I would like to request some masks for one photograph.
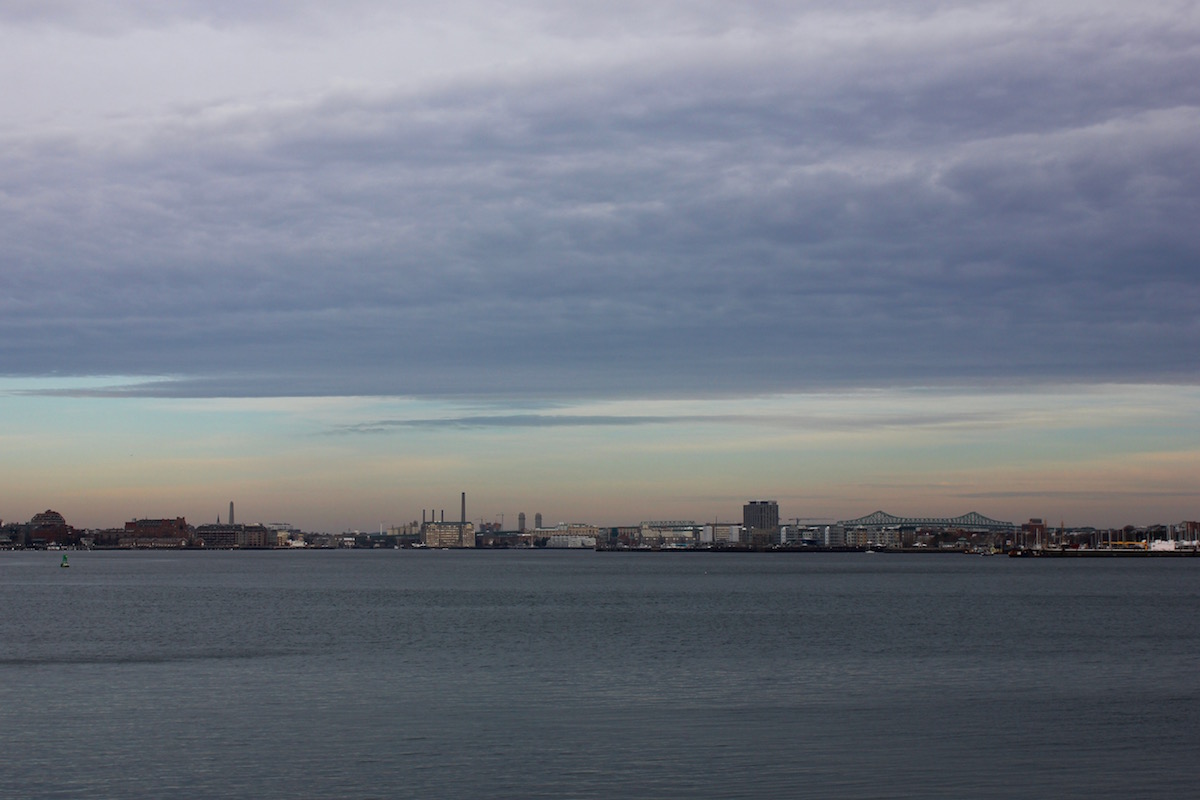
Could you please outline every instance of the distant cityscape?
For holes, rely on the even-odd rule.
[[[238,524],[231,500],[226,521],[192,526],[184,517],[130,520],[120,529],[76,529],[59,513],[49,509],[22,523],[0,522],[0,549],[292,549],[297,548],[532,549],[794,551],[883,551],[997,553],[1040,555],[1061,554],[1200,554],[1200,521],[1139,527],[1131,525],[1114,529],[1054,526],[1037,517],[1020,524],[992,519],[974,511],[951,519],[898,517],[880,510],[857,519],[781,518],[776,500],[750,500],[744,504],[740,521],[648,520],[637,525],[608,527],[581,521],[543,525],[542,513],[535,513],[530,527],[525,512],[518,514],[516,527],[507,528],[501,523],[468,520],[465,491],[461,496],[458,518],[447,521],[445,512],[422,511],[422,519],[372,532],[306,532],[284,522]]]

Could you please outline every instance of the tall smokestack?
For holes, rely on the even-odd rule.
[[[466,518],[466,511],[465,490],[461,495],[461,516],[460,527],[465,528]]]

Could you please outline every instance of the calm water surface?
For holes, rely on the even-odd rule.
[[[336,551],[175,553],[77,552],[65,571],[54,553],[0,553],[0,726],[7,749],[0,761],[0,797],[519,798],[822,798],[1195,797],[1200,756],[1200,559],[1072,561],[890,554],[639,554],[570,552]]]

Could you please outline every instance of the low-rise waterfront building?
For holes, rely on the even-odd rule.
[[[183,516],[172,519],[136,519],[125,523],[124,529],[117,541],[119,547],[186,547],[191,543],[193,531]]]
[[[645,521],[640,524],[640,544],[655,547],[693,547],[700,541],[703,526],[698,526],[694,521],[680,520],[670,520],[666,521]]]
[[[714,523],[703,525],[700,532],[699,540],[701,544],[719,546],[737,544],[741,538],[742,526],[736,523]]]
[[[549,548],[564,549],[595,549],[598,539],[594,536],[589,536],[566,533],[554,533],[547,538],[546,546]]]
[[[234,524],[218,524],[199,525],[195,530],[195,539],[197,544],[207,549],[262,548],[275,545],[276,536],[264,526],[259,524],[250,525]]]
[[[470,522],[427,522],[422,525],[421,532],[421,541],[426,547],[437,548],[472,548],[476,547],[474,524]]]
[[[580,523],[560,523],[552,527],[536,529],[531,533],[535,542],[542,542],[546,547],[557,548],[595,548],[601,533],[596,526]]]

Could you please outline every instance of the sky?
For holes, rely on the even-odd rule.
[[[982,515],[1104,527],[1200,519],[1200,4],[1193,2],[788,2],[461,0],[414,2],[267,0],[0,0],[0,463],[0,520],[23,521],[51,507],[77,527],[108,527],[151,516],[212,522],[236,500],[239,522],[289,522],[308,530],[371,530],[419,519],[426,508],[455,515],[464,490],[470,519],[514,526],[516,516],[613,525],[652,519],[738,520],[746,500],[777,499],[784,519],[843,520],[881,509],[903,516]]]

